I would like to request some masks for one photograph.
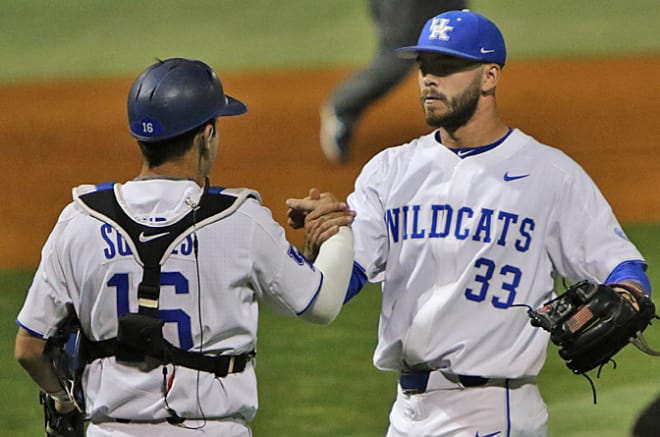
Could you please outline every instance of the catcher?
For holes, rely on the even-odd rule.
[[[73,190],[73,201],[64,209],[42,252],[42,260],[17,318],[16,358],[45,393],[42,398],[46,414],[46,435],[56,437],[121,437],[149,435],[161,437],[200,436],[251,437],[250,423],[257,413],[257,378],[255,368],[258,318],[261,306],[316,324],[329,324],[340,311],[350,275],[353,250],[351,229],[345,226],[325,242],[313,265],[286,240],[285,233],[254,190],[217,187],[208,182],[218,155],[220,118],[245,114],[247,105],[226,94],[216,73],[208,64],[195,59],[172,58],[157,61],[136,78],[127,98],[129,128],[140,148],[143,164],[136,178],[122,183],[79,186]],[[346,213],[346,226],[352,221],[351,213]]]

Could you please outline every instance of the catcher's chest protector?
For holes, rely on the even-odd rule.
[[[153,226],[133,220],[122,208],[112,187],[76,196],[76,201],[92,216],[112,226],[126,238],[136,259],[143,267],[143,276],[138,288],[138,313],[130,313],[120,316],[119,321],[117,338],[98,342],[88,342],[88,361],[106,356],[116,355],[117,360],[144,364],[142,368],[148,370],[166,362],[171,362],[191,368],[214,373],[218,376],[225,376],[228,372],[240,371],[252,354],[246,354],[233,357],[210,357],[205,355],[176,348],[164,339],[162,332],[163,321],[158,318],[158,303],[160,292],[160,282],[161,266],[172,252],[175,246],[198,228],[220,220],[236,211],[246,198],[251,196],[246,190],[242,196],[225,195],[213,188],[213,193],[206,187],[197,205],[191,203],[191,211],[175,223],[163,226]],[[195,254],[197,245],[195,238],[194,245]]]

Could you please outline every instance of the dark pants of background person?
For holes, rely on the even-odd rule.
[[[416,44],[420,32],[427,20],[445,11],[468,8],[465,0],[370,0],[369,5],[371,14],[378,31],[378,50],[368,67],[355,73],[332,92],[329,101],[334,108],[337,118],[350,125],[354,124],[368,105],[385,94],[406,77],[415,64],[409,60],[403,60],[396,57],[395,48]]]

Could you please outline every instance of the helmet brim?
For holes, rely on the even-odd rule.
[[[247,107],[244,103],[237,99],[228,95],[225,95],[226,99],[226,103],[225,105],[218,115],[219,116],[232,116],[239,115],[243,114],[247,112]]]

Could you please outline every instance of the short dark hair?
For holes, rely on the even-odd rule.
[[[214,118],[193,129],[175,137],[160,141],[154,142],[150,142],[138,141],[141,151],[150,168],[156,167],[170,161],[173,161],[180,158],[192,148],[194,137],[205,129],[207,125],[211,124],[215,131],[216,127],[216,119]]]

